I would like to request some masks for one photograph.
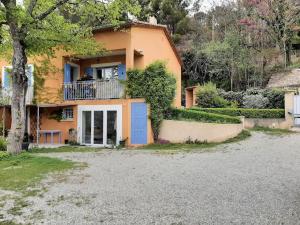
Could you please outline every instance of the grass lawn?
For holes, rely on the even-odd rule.
[[[244,130],[236,137],[228,140],[224,142],[218,143],[194,143],[188,144],[190,143],[182,144],[152,144],[138,148],[137,149],[151,150],[164,151],[169,151],[167,150],[176,151],[184,151],[199,150],[203,150],[211,148],[222,144],[238,142],[246,139],[251,136],[250,132],[246,130]]]
[[[0,160],[0,189],[18,191],[24,191],[26,188],[31,186],[42,179],[47,174],[51,172],[60,172],[74,167],[76,164],[70,161],[65,161],[58,159],[32,155],[34,154],[24,153],[17,156],[10,156],[7,158]]]
[[[277,129],[273,128],[259,127],[255,127],[251,129],[250,130],[250,131],[261,132],[263,132],[270,135],[283,135],[292,134],[296,133],[296,132],[286,129]]]

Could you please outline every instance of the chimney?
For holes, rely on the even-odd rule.
[[[150,16],[148,19],[148,21],[150,24],[157,25],[157,20],[154,16]]]

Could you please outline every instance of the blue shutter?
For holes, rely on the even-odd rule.
[[[132,103],[131,106],[131,144],[147,144],[147,122],[148,118],[147,113],[147,104],[145,103]]]
[[[65,64],[64,69],[64,83],[70,83],[71,81],[71,65],[69,64]]]
[[[9,76],[11,76],[9,70],[8,72],[8,68],[4,67],[3,83],[3,87],[6,88],[10,88],[10,81],[11,77]]]
[[[119,64],[118,67],[118,74],[119,80],[126,80],[126,66],[123,64]]]
[[[87,76],[92,78],[93,76],[93,68],[92,67],[89,67],[85,68],[85,73]]]

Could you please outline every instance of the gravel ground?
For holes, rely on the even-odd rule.
[[[15,218],[19,222],[30,222],[34,224],[68,224],[73,225],[77,224],[144,225],[195,225],[216,224],[295,225],[300,224],[300,134],[278,137],[256,133],[249,139],[240,143],[218,146],[216,151],[209,153],[183,153],[170,155],[128,151],[93,153],[70,153],[50,154],[53,156],[80,162],[87,162],[88,168],[73,171],[66,176],[50,178],[43,182],[43,186],[48,190],[41,197],[32,197],[27,200],[31,202],[21,216]]]

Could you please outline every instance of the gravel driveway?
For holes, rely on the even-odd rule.
[[[173,155],[157,154],[145,152],[132,152],[74,153],[50,154],[56,157],[87,163],[88,167],[82,170],[75,170],[60,182],[55,182],[56,177],[43,182],[47,189],[43,196],[28,198],[31,203],[22,216],[18,217],[19,223],[23,220],[37,224],[68,224],[73,225],[77,224],[144,225],[190,225],[221,224],[250,224],[265,225],[288,224],[295,225],[300,224],[300,134],[278,137],[256,133],[249,139],[242,142],[228,145],[218,146],[216,151],[209,153],[182,153]],[[40,212],[40,216],[31,217],[32,212]]]

